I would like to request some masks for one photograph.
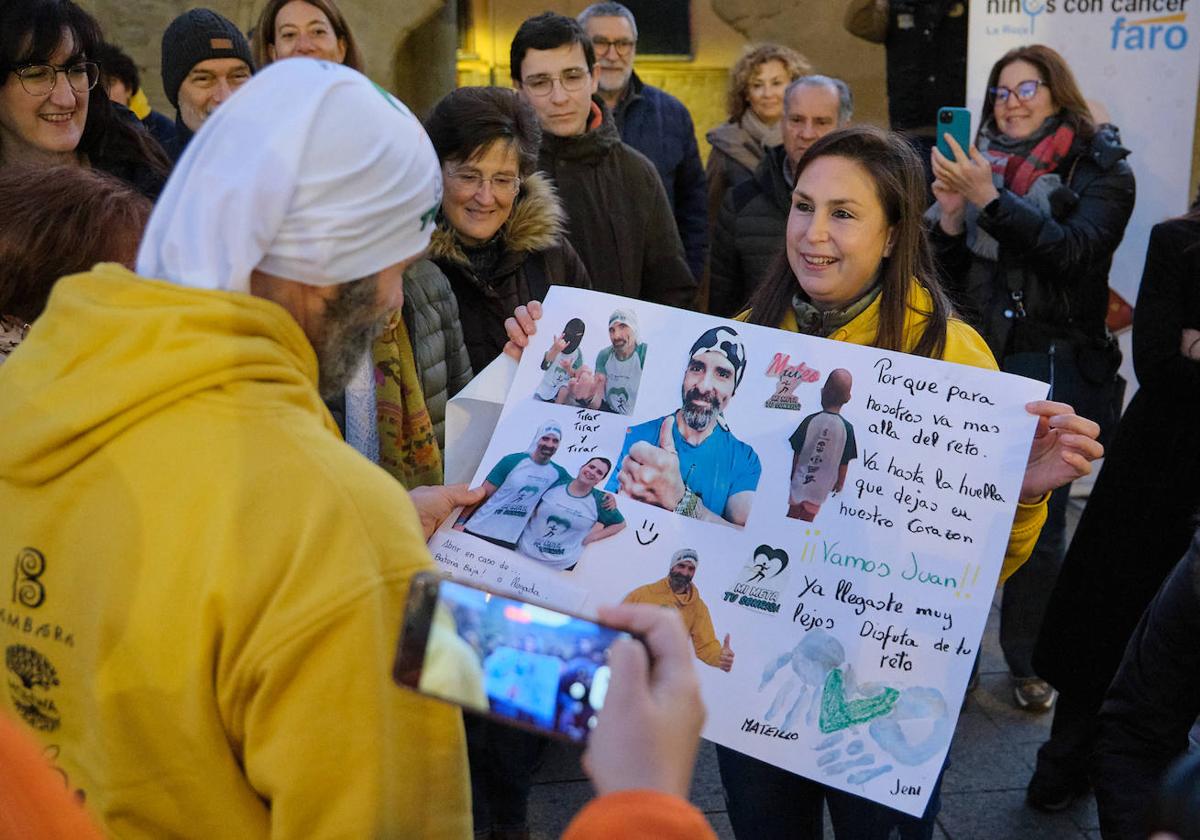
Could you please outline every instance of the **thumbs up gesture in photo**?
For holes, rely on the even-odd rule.
[[[732,670],[734,659],[734,652],[730,645],[731,636],[727,633],[724,638],[718,664],[722,671],[728,672]]]
[[[662,419],[657,446],[641,440],[633,444],[623,462],[618,478],[620,490],[638,500],[673,511],[684,497],[684,485],[679,466],[679,459],[675,449],[672,428],[676,418],[673,414]]]

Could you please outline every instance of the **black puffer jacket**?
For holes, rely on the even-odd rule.
[[[727,192],[714,229],[710,271],[709,313],[729,317],[741,311],[749,297],[783,249],[792,189],[785,176],[785,154],[782,146],[769,148],[757,168],[753,179],[744,182]]]
[[[999,257],[994,263],[975,256],[967,248],[966,235],[948,236],[934,223],[931,238],[944,282],[957,307],[987,340],[998,360],[1017,352],[1047,352],[1052,341],[1100,341],[1105,337],[1108,279],[1113,253],[1120,243],[1135,201],[1135,180],[1115,127],[1102,126],[1090,141],[1078,140],[1056,170],[1067,189],[1051,200],[1051,214],[1005,189],[978,216],[978,225],[999,242]],[[1012,288],[1021,289],[1025,318],[1013,318]]]
[[[447,277],[457,300],[463,335],[473,369],[478,373],[502,351],[507,339],[503,324],[517,306],[533,300],[542,300],[551,285],[592,288],[587,270],[571,245],[563,236],[564,212],[552,186],[544,176],[535,174],[524,181],[509,218],[495,239],[499,254],[489,277],[479,277],[453,230],[441,218],[432,239],[429,257]]]
[[[597,290],[667,305],[689,307],[694,297],[697,284],[688,267],[672,210],[657,170],[648,158],[622,142],[608,111],[597,103],[589,129],[582,135],[564,138],[544,133],[537,167],[552,178],[567,214],[566,236],[585,265]]]

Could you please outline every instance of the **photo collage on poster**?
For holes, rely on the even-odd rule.
[[[793,770],[913,813],[923,808],[945,753],[1008,539],[1034,420],[1023,412],[1024,402],[1045,396],[1045,385],[1020,378],[785,332],[593,292],[554,288],[513,381],[499,422],[471,486],[485,486],[486,500],[453,516],[429,542],[435,558],[450,576],[548,605],[591,615],[598,604],[626,601],[678,607],[692,638],[710,711],[705,736]],[[910,795],[887,792],[895,787],[926,791]]]

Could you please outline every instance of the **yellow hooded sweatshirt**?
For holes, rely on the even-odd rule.
[[[3,709],[26,721],[111,837],[441,838],[471,834],[461,717],[455,709],[399,689],[389,678],[410,575],[431,565],[415,511],[399,484],[343,443],[316,390],[316,356],[298,325],[280,306],[248,295],[200,290],[139,278],[117,265],[61,279],[43,316],[0,372],[0,575],[0,645],[5,651]]]

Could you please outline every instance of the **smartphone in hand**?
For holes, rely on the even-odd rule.
[[[945,157],[952,161],[956,159],[954,154],[945,138],[944,134],[950,134],[965,152],[969,151],[971,140],[970,130],[971,122],[971,116],[969,111],[962,107],[941,107],[938,112],[936,126],[936,147]]]
[[[466,710],[540,734],[584,744],[604,703],[609,678],[608,651],[613,642],[629,633],[569,613],[554,610],[445,578],[434,572],[422,572],[413,577],[393,674],[398,685],[462,706]]]

